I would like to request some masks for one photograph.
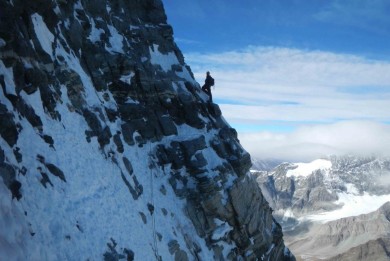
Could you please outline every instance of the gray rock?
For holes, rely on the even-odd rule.
[[[371,240],[366,243],[350,249],[346,252],[333,257],[328,259],[324,259],[322,260],[329,261],[374,261],[372,260],[379,261],[386,261],[390,260],[390,238],[380,238],[375,240]]]
[[[2,182],[6,185],[11,192],[12,193],[12,197],[17,199],[18,200],[22,197],[21,190],[20,192],[21,184],[16,178],[16,172],[14,166],[11,165],[4,162],[0,162],[0,177],[2,178]]]
[[[45,165],[50,172],[55,176],[61,179],[62,181],[66,182],[66,179],[64,174],[63,171],[53,164],[51,163],[45,163]]]
[[[163,116],[159,118],[159,121],[162,132],[164,136],[177,135],[177,130],[176,126],[172,120],[171,120],[170,116]]]
[[[133,168],[131,162],[125,157],[123,157],[123,162],[125,165],[126,169],[131,176],[133,173]]]
[[[186,252],[180,249],[180,244],[175,240],[173,240],[168,243],[169,251],[171,255],[174,255],[174,260],[177,261],[189,261],[188,256]]]
[[[303,233],[299,233],[299,240],[294,239],[293,235],[288,235],[289,246],[297,256],[304,256],[308,255],[318,258],[329,260],[349,260],[387,260],[388,256],[385,251],[390,247],[388,239],[390,235],[390,201],[374,212],[354,217],[350,217],[328,222],[324,224],[313,224]]]
[[[122,141],[120,134],[121,133],[117,133],[113,136],[113,140],[117,147],[117,151],[120,153],[123,153],[124,151],[124,149]]]
[[[0,134],[1,136],[8,144],[11,147],[16,144],[18,137],[18,133],[17,126],[13,119],[13,115],[7,111],[6,106],[0,103]]]

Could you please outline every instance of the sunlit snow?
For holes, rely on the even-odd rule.
[[[110,32],[111,36],[109,39],[109,40],[111,47],[112,48],[105,48],[111,53],[116,53],[114,52],[120,53],[124,53],[123,48],[123,36],[119,34],[115,27],[111,26],[112,25],[107,25],[108,28]]]
[[[101,34],[105,33],[104,32],[104,30],[100,28],[99,29],[97,28],[96,27],[95,21],[92,19],[90,19],[91,27],[91,31],[89,36],[88,37],[89,40],[94,43],[101,41]]]
[[[296,176],[296,177],[301,176],[306,177],[313,173],[313,171],[320,170],[325,170],[329,169],[333,166],[332,165],[331,161],[323,159],[318,159],[308,163],[299,163],[293,164],[297,167],[296,168],[288,170],[286,175],[287,177]]]
[[[167,72],[172,69],[172,65],[179,64],[178,60],[176,56],[173,52],[170,52],[166,54],[163,54],[158,51],[158,48],[159,46],[155,44],[153,44],[153,48],[151,48],[149,49],[151,57],[151,63],[155,65],[160,65],[162,69],[166,72]]]
[[[371,212],[375,211],[380,208],[384,204],[390,201],[390,195],[384,195],[378,196],[365,193],[363,195],[359,196],[353,193],[338,193],[339,200],[334,203],[342,206],[342,208],[329,212],[314,215],[310,215],[305,218],[313,221],[326,222],[336,220],[342,218],[361,215],[362,214],[367,214]]]

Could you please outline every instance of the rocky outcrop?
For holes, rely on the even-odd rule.
[[[206,102],[208,97],[200,89],[173,38],[173,28],[168,25],[161,0],[93,0],[40,0],[36,1],[0,0],[0,179],[10,191],[1,190],[2,204],[7,207],[7,213],[19,213],[16,220],[2,222],[0,241],[13,247],[1,254],[6,259],[16,254],[22,260],[151,260],[295,260],[283,242],[281,228],[272,216],[272,211],[253,178],[248,174],[251,163],[249,154],[241,147],[235,130],[226,123],[218,106]],[[7,227],[7,223],[23,223],[23,231],[14,225]]]
[[[329,259],[326,259],[326,261],[354,261],[358,260],[365,261],[373,261],[371,260],[380,261],[386,261],[390,260],[390,238],[380,238],[378,239],[369,241],[366,243],[350,249],[346,252],[338,255]]]

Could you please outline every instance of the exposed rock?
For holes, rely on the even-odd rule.
[[[17,126],[14,121],[11,113],[7,112],[6,106],[0,103],[0,134],[3,139],[12,147],[16,142],[18,137],[18,133]]]
[[[19,200],[22,196],[21,191],[20,193],[21,184],[16,178],[16,172],[13,166],[4,162],[0,162],[0,177],[2,177],[4,183],[12,193],[12,197],[17,199]]]
[[[354,217],[350,217],[328,222],[324,224],[312,224],[306,233],[299,233],[300,240],[295,240],[289,232],[288,235],[289,246],[297,256],[310,256],[322,259],[331,260],[389,260],[388,251],[390,248],[389,240],[390,232],[390,201],[374,212]]]
[[[59,178],[63,181],[66,182],[66,179],[64,174],[63,171],[53,164],[49,163],[46,163],[45,165],[50,172],[55,176]]]
[[[373,261],[371,260],[380,261],[386,261],[390,260],[390,238],[380,238],[375,240],[371,240],[366,243],[350,249],[346,252],[325,260],[326,261],[354,261],[358,260],[365,261]]]
[[[133,260],[134,258],[134,252],[133,252],[130,250],[124,249],[123,254],[118,253],[116,249],[117,244],[115,240],[111,238],[111,242],[107,243],[107,247],[110,249],[104,253],[103,258],[104,256],[104,261],[111,261],[128,260]]]
[[[43,137],[42,137],[45,142],[51,146],[49,147],[54,147],[54,141],[52,137],[48,135],[43,135]]]

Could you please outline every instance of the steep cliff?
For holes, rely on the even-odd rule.
[[[233,260],[295,260],[283,243],[281,228],[273,219],[271,210],[255,181],[248,173],[251,164],[249,155],[240,145],[235,131],[225,121],[218,106],[207,102],[207,96],[201,91],[174,40],[172,27],[167,24],[162,2],[158,0],[78,0],[0,0],[0,195],[0,209],[2,218],[0,224],[0,256],[17,260]]]

